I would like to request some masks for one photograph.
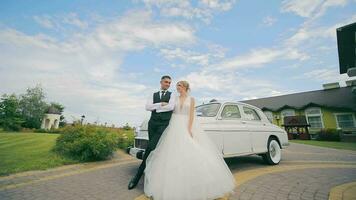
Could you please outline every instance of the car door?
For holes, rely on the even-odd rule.
[[[223,140],[219,125],[217,118],[221,105],[220,103],[208,103],[210,104],[205,104],[197,106],[196,109],[196,115],[197,113],[196,119],[198,123],[200,123],[204,131],[208,136],[215,144],[222,153],[223,147]]]
[[[266,123],[268,122],[263,121],[262,118],[257,110],[252,107],[244,105],[242,105],[243,115],[243,121],[244,121],[247,128],[250,133],[251,139],[251,143],[252,149],[254,153],[263,152],[265,152],[267,149],[268,132],[266,128]]]
[[[225,104],[220,113],[218,117],[218,121],[223,140],[223,152],[226,157],[231,156],[239,154],[247,154],[251,152],[251,137],[249,132],[246,126],[243,122],[241,118],[241,113],[239,108],[237,104]]]

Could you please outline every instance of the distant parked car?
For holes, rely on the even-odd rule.
[[[209,103],[201,105],[195,107],[198,121],[202,124],[204,130],[222,152],[225,158],[230,157],[242,156],[256,154],[262,156],[263,160],[268,164],[275,165],[279,163],[281,159],[281,150],[287,147],[289,143],[287,134],[285,130],[271,123],[262,111],[257,107],[241,102],[226,102],[212,101]],[[148,143],[148,133],[147,128],[148,124],[148,120],[144,120],[140,126],[136,128],[135,135],[135,140],[134,147],[128,148],[128,153],[142,160],[143,155]]]

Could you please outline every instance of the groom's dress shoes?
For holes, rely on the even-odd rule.
[[[128,187],[129,190],[133,189],[138,183],[140,179],[140,177],[138,177],[137,173],[130,181]]]

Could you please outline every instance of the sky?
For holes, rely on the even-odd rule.
[[[159,82],[162,75],[172,76],[172,84],[169,90],[175,92],[175,83],[180,80],[187,80],[191,87],[191,96],[195,97],[197,105],[212,99],[236,101],[322,89],[322,84],[339,81],[341,86],[345,86],[345,80],[351,80],[346,74],[339,75],[336,35],[336,28],[356,22],[356,0],[292,0],[288,1],[228,0],[200,0],[196,1],[180,0],[81,0],[73,1],[53,0],[49,1],[39,0],[1,0],[0,5],[0,95],[13,93],[18,94],[24,93],[28,87],[34,87],[39,83],[46,93],[46,102],[58,102],[65,106],[64,115],[69,122],[85,114],[85,121],[120,126],[125,124],[138,125],[151,114],[144,109],[147,98],[160,87]]]

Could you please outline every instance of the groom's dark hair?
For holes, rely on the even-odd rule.
[[[161,81],[162,80],[166,78],[171,79],[171,77],[167,75],[165,75],[161,77]]]

